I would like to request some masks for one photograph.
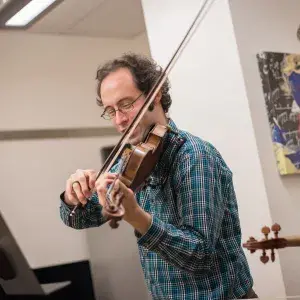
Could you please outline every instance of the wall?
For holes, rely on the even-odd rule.
[[[75,231],[63,225],[59,216],[59,194],[64,190],[66,179],[79,168],[100,168],[100,146],[114,143],[116,138],[104,137],[106,138],[50,139],[0,142],[0,154],[2,158],[0,163],[1,173],[1,181],[5,184],[1,184],[1,211],[4,217],[27,259],[31,267],[35,268],[80,260],[89,258],[85,231]]]
[[[0,106],[1,115],[0,122],[1,130],[36,128],[60,128],[108,126],[106,121],[99,117],[99,111],[95,109],[95,82],[96,70],[99,64],[124,52],[132,50],[144,53],[147,48],[143,45],[147,42],[143,36],[136,40],[101,39],[82,37],[40,35],[34,34],[8,33],[0,31],[1,51],[1,61],[0,80],[2,88],[0,92],[1,101]]]
[[[300,235],[300,204],[299,200],[300,188],[300,180],[299,176],[280,176],[277,171],[276,162],[273,152],[271,138],[259,73],[256,58],[256,54],[261,51],[267,51],[293,53],[300,53],[300,44],[296,37],[296,32],[299,25],[299,20],[300,2],[297,0],[288,0],[284,1],[276,0],[245,0],[241,1],[237,0],[231,0],[230,5],[243,73],[254,127],[256,140],[269,204],[272,218],[272,223],[277,222],[282,226],[281,235]],[[287,248],[279,252],[280,259],[287,295],[300,295],[300,256],[299,248]],[[265,269],[271,273],[271,268],[268,264]],[[272,225],[269,221],[265,220],[266,225]],[[260,210],[260,206],[257,206],[257,210]]]
[[[0,41],[1,47],[0,66],[0,132],[20,131],[24,139],[1,141],[0,146],[1,191],[0,208],[5,220],[19,244],[31,268],[37,268],[87,259],[91,259],[94,279],[104,275],[107,284],[95,280],[95,289],[109,295],[110,290],[122,291],[122,282],[126,282],[130,270],[131,283],[127,286],[129,298],[132,293],[137,294],[133,290],[139,290],[136,284],[141,283],[140,293],[146,293],[138,260],[135,241],[130,239],[131,231],[118,237],[123,246],[112,254],[111,250],[115,245],[106,243],[112,233],[100,228],[93,230],[94,236],[87,236],[88,230],[77,231],[65,226],[59,218],[59,195],[64,189],[67,178],[79,168],[91,168],[99,170],[101,166],[100,147],[116,145],[119,136],[113,134],[106,137],[104,129],[111,125],[100,118],[101,109],[95,104],[95,75],[98,65],[106,60],[128,51],[133,51],[149,54],[146,36],[142,35],[130,40],[125,40],[44,35],[0,32]],[[66,137],[54,138],[42,136],[38,139],[27,139],[26,130],[35,130],[39,133],[41,129],[59,130],[77,128],[82,129],[99,128],[98,136],[70,138]],[[108,270],[104,271],[100,266],[108,260],[112,262],[115,257],[115,262],[110,268],[121,274],[112,284],[108,284],[116,276]],[[133,269],[132,261],[136,261],[136,270]],[[98,235],[104,235],[100,244]],[[120,268],[120,260],[124,265]]]
[[[171,115],[179,127],[187,130],[211,142],[218,148],[232,170],[234,174],[234,179],[239,208],[244,243],[251,235],[260,234],[261,226],[271,223],[271,215],[263,177],[263,172],[258,155],[255,135],[252,122],[236,44],[228,2],[224,0],[217,0],[213,6],[178,60],[170,75],[173,100]],[[168,62],[200,7],[201,2],[197,0],[190,0],[188,6],[185,2],[178,0],[142,0],[151,53],[154,58],[164,66]],[[279,258],[275,263],[265,266],[260,262],[258,253],[251,255],[246,252],[255,283],[254,288],[261,297],[273,297],[284,296],[285,292]]]

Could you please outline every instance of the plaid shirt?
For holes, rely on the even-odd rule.
[[[137,238],[141,263],[147,285],[153,299],[158,300],[234,299],[243,297],[252,286],[253,282],[241,244],[241,234],[237,203],[232,180],[232,173],[217,150],[209,143],[186,132],[177,129],[174,123],[171,119],[169,125],[173,131],[168,134],[164,142],[164,151],[145,186],[136,195],[137,201],[141,207],[152,215],[152,224],[146,233],[142,237],[138,232],[134,231]],[[101,214],[101,207],[95,194],[85,208],[78,211],[70,224],[68,217],[71,209],[61,200],[61,217],[65,224],[78,229],[99,226],[106,221]]]

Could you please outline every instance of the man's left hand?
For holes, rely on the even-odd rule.
[[[146,212],[138,205],[134,192],[130,189],[118,179],[117,179],[115,183],[112,191],[110,195],[111,200],[115,203],[122,203],[125,210],[125,213],[123,219],[133,226],[137,230],[142,234],[146,232],[150,226],[152,219],[151,215]],[[105,207],[106,198],[105,197],[107,189],[102,188],[98,190],[96,183],[96,187],[100,204]]]

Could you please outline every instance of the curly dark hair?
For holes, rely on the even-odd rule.
[[[128,68],[132,75],[137,88],[141,91],[146,95],[148,94],[158,78],[162,74],[163,70],[159,65],[155,62],[149,58],[140,54],[130,53],[126,53],[118,58],[111,60],[107,62],[103,65],[98,68],[97,73],[97,102],[98,106],[103,106],[100,93],[100,89],[102,81],[111,73],[115,71],[120,68]],[[167,113],[172,102],[169,92],[170,86],[169,80],[167,78],[161,88],[162,97],[161,102],[164,112]]]

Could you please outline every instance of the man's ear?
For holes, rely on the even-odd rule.
[[[156,96],[154,102],[155,106],[156,105],[160,102],[162,97],[162,94],[161,89]]]
[[[149,111],[153,111],[155,106],[159,104],[161,100],[162,96],[162,95],[161,91],[159,91],[154,100],[149,107]]]

